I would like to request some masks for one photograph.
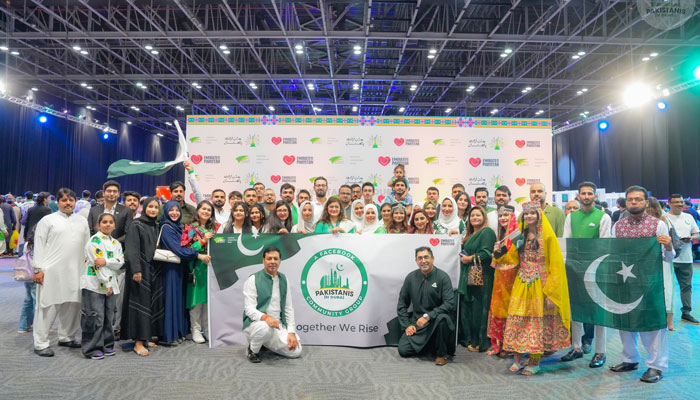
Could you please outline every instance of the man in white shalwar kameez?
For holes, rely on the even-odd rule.
[[[249,343],[247,355],[250,362],[257,363],[261,362],[259,352],[262,346],[278,354],[295,359],[300,356],[302,351],[298,336],[295,331],[295,322],[291,294],[286,277],[278,271],[280,263],[280,251],[273,247],[267,247],[263,253],[263,261],[264,269],[250,276],[245,282],[243,291],[244,297],[244,332]]]
[[[80,348],[80,343],[76,341],[74,336],[80,326],[80,279],[84,258],[83,248],[91,236],[86,218],[73,212],[76,200],[76,194],[71,189],[61,188],[57,194],[59,211],[41,219],[35,229],[34,250],[35,272],[34,281],[38,283],[36,291],[36,310],[33,325],[33,332],[35,353],[41,356],[48,357],[55,355],[50,348],[49,331],[57,317],[59,321],[59,346],[74,348]]]

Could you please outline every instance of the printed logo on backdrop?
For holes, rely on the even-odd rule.
[[[470,177],[467,182],[467,186],[483,187],[487,186],[487,182],[486,178],[482,177]]]
[[[543,158],[535,158],[530,160],[530,159],[521,158],[514,161],[515,165],[521,167],[539,167],[546,166],[548,161]]]
[[[482,165],[485,167],[499,167],[499,159],[497,158],[492,158],[486,159],[486,158],[482,160]]]
[[[320,144],[322,143],[322,139],[319,137],[312,137],[314,138],[310,138],[309,140],[311,144]]]
[[[282,159],[283,161],[286,165],[290,165],[294,163],[296,159],[297,158],[293,155],[284,155]]]
[[[242,146],[243,144],[243,138],[236,136],[229,136],[224,138],[224,145],[235,145]]]
[[[485,148],[487,147],[486,142],[486,140],[482,139],[469,139],[467,143],[467,147],[470,148]]]
[[[520,186],[527,185],[532,185],[537,183],[541,183],[541,180],[538,178],[525,178],[519,177],[515,179],[515,181],[516,185]]]
[[[505,143],[503,138],[496,136],[498,137],[493,137],[490,141],[490,147],[495,150],[500,150],[503,146],[504,148]]]
[[[357,136],[350,136],[352,137],[348,137],[347,136],[345,145],[348,146],[365,146],[365,139],[361,137]]]
[[[371,182],[375,188],[379,185],[383,184],[384,182],[382,177],[381,174],[370,174],[367,181]]]
[[[643,20],[650,25],[660,30],[665,30],[674,28],[683,24],[691,17],[695,7],[695,0],[637,0],[638,11]]]
[[[396,166],[397,165],[402,164],[405,166],[406,166],[410,165],[408,157],[393,157],[391,160],[392,165]]]
[[[493,188],[497,188],[502,185],[504,181],[504,177],[501,175],[494,175],[489,178],[489,182],[488,186]]]
[[[515,143],[516,147],[521,148],[525,147],[532,148],[540,148],[541,146],[541,142],[537,140],[530,141],[520,140],[516,140]]]
[[[427,157],[423,160],[429,165],[439,165],[439,161],[438,157],[434,156],[429,156],[431,157]]]
[[[245,142],[246,146],[253,147],[257,147],[260,143],[260,135],[256,134],[251,134],[246,137]]]
[[[334,157],[330,157],[329,160],[331,164],[344,164],[343,157],[341,156],[332,156]]]
[[[433,140],[432,139],[432,143],[436,146],[444,146],[445,144],[445,143],[444,139],[440,138],[438,138]]]
[[[204,156],[203,161],[204,164],[220,164],[220,156]]]
[[[352,176],[346,176],[345,179],[345,183],[349,185],[356,184],[361,184],[364,182],[362,176],[350,175]]]
[[[468,161],[471,166],[476,168],[477,167],[480,165],[481,165],[482,159],[478,157],[472,157],[468,159]]]
[[[379,135],[375,135],[373,136],[369,136],[367,140],[365,142],[366,145],[371,147],[372,148],[378,148],[382,146],[383,145],[383,141],[381,136]]]
[[[239,165],[240,164],[242,163],[249,164],[250,162],[249,157],[246,155],[240,155],[242,156],[237,156],[235,159]]]
[[[419,185],[420,183],[420,178],[418,177],[409,177],[408,180],[409,185]]]
[[[224,175],[222,183],[226,184],[227,183],[242,183],[242,180],[240,175],[234,174],[226,174],[228,175]]]
[[[298,158],[297,156],[296,163],[299,165],[310,165],[314,164],[314,157],[312,156],[299,156]]]
[[[196,143],[200,142],[200,137],[193,137],[189,138],[189,140],[191,143]]]
[[[516,197],[515,200],[516,204],[520,204],[524,202],[529,200],[529,198],[527,197]]]
[[[395,137],[394,142],[395,145],[400,147],[404,145],[409,146],[419,146],[420,144],[420,139],[404,138],[396,138]]]
[[[247,173],[246,176],[246,180],[250,186],[252,186],[257,182],[260,180],[259,175],[258,173],[253,172],[251,173]]]
[[[301,285],[302,293],[307,304],[315,311],[322,315],[333,317],[340,317],[350,314],[359,308],[366,297],[368,282],[367,272],[361,260],[353,253],[344,249],[336,248],[329,248],[315,253],[306,263],[301,275]]]
[[[278,137],[273,137],[272,136],[271,141],[275,146],[282,144],[288,144],[293,145],[297,144],[297,138],[295,137],[284,137],[286,138]]]
[[[203,160],[203,156],[201,155],[194,154],[190,156],[190,161],[196,165],[202,162]]]

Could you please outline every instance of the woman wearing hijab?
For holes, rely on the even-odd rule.
[[[523,354],[530,353],[527,367],[522,371],[522,375],[535,375],[539,370],[539,362],[543,353],[570,347],[570,309],[567,279],[562,253],[556,237],[545,215],[542,214],[539,202],[531,202],[523,204],[523,212],[521,216],[520,229],[524,237],[520,239],[503,255],[506,247],[502,246],[494,254],[498,263],[519,265],[518,274],[512,288],[504,337],[503,350],[514,352],[514,363],[509,369],[514,372],[519,371]]]
[[[362,234],[370,233],[375,234],[383,234],[387,233],[384,225],[378,217],[378,210],[376,205],[372,204],[369,204],[364,207],[362,224],[359,231]]]
[[[517,265],[500,263],[494,260],[492,264],[495,270],[492,295],[488,319],[488,325],[487,334],[490,339],[491,345],[491,349],[487,354],[492,355],[497,354],[501,358],[507,358],[507,353],[503,348],[503,334],[505,329],[508,312],[508,308],[510,301],[510,295],[518,270]],[[518,229],[514,206],[505,205],[498,208],[497,212],[498,216],[498,227],[496,249],[500,248],[502,242],[508,251],[513,243],[506,237]]]
[[[363,224],[364,208],[364,202],[358,199],[353,201],[350,208],[351,212],[350,219],[355,225],[355,231],[360,232],[362,228]]]
[[[182,231],[180,224],[182,214],[179,202],[171,200],[165,204],[163,213],[160,219],[160,242],[155,244],[158,248],[169,250],[179,257],[181,261],[177,263],[163,262],[161,266],[163,276],[164,320],[162,340],[169,345],[176,345],[183,342],[188,332],[188,322],[185,316],[185,304],[183,291],[184,285],[184,269],[190,260],[195,260],[199,256],[195,250],[181,246]]]
[[[291,232],[293,226],[292,219],[292,213],[290,205],[284,200],[278,200],[275,204],[274,208],[270,213],[265,224],[262,229],[261,233],[285,234]]]
[[[179,245],[193,251],[197,254],[196,259],[191,258],[185,263],[187,274],[193,278],[187,281],[185,308],[190,310],[189,315],[193,342],[200,344],[205,342],[202,332],[202,328],[208,321],[206,306],[208,297],[207,293],[208,265],[211,260],[207,252],[208,241],[213,237],[220,225],[213,219],[214,207],[211,202],[204,200],[198,204],[192,223],[186,225],[181,233]]]
[[[126,256],[128,263],[126,280],[128,289],[124,301],[128,306],[128,312],[123,316],[122,331],[126,337],[135,341],[134,350],[139,356],[148,356],[149,352],[146,347],[154,336],[161,336],[163,328],[163,298],[161,264],[153,261],[158,233],[156,222],[160,207],[157,197],[148,197],[143,204],[143,213],[133,221],[127,232],[125,246],[128,250]]]
[[[464,234],[466,227],[464,221],[460,220],[458,216],[456,201],[451,197],[445,197],[442,201],[439,215],[436,222],[434,224],[434,230],[436,234],[449,234],[450,236],[454,234]]]
[[[306,234],[314,232],[315,226],[315,222],[313,218],[313,204],[309,201],[303,201],[299,207],[299,211],[298,222],[292,229],[292,233],[299,233]]]

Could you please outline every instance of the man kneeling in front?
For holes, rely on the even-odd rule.
[[[454,354],[455,346],[455,324],[453,320],[455,301],[451,279],[446,272],[434,267],[434,259],[431,248],[425,247],[418,247],[415,252],[415,258],[419,269],[408,274],[400,291],[397,309],[399,321],[404,332],[399,340],[398,349],[400,357],[408,357],[431,351],[435,353],[435,364],[441,366],[446,364],[448,354]],[[412,314],[407,310],[413,305]]]
[[[262,362],[259,353],[262,346],[285,357],[296,358],[300,356],[302,351],[299,339],[295,332],[295,323],[291,292],[288,288],[288,282],[284,274],[278,272],[281,259],[280,251],[274,247],[267,247],[263,253],[263,261],[264,269],[250,276],[245,283],[243,291],[244,297],[244,332],[248,341],[247,358],[254,363]]]

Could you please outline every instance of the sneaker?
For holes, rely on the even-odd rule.
[[[109,349],[104,352],[104,356],[112,356],[116,355],[116,353],[114,349]]]
[[[90,357],[93,360],[100,360],[104,359],[104,354],[100,352],[96,353]]]
[[[696,325],[700,324],[700,322],[691,315],[689,314],[683,314],[681,318],[682,321],[685,322]]]
[[[206,342],[201,332],[197,331],[194,331],[192,334],[192,341],[198,344],[202,344]]]
[[[17,332],[18,334],[22,334],[30,332],[29,329],[20,329]]]

